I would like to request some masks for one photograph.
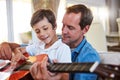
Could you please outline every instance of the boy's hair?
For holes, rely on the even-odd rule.
[[[76,4],[78,5],[74,5],[70,7],[66,8],[66,12],[67,14],[72,13],[77,13],[75,14],[81,13],[81,16],[79,24],[81,28],[81,29],[85,29],[83,28],[87,25],[91,25],[93,18],[93,16],[91,10],[84,5],[80,4]]]
[[[52,24],[53,30],[56,26],[56,18],[52,10],[48,9],[41,9],[37,10],[32,16],[31,21],[30,23],[32,27],[37,23],[45,18],[47,18],[48,22]]]

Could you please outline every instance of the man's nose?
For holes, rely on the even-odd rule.
[[[63,27],[62,29],[62,33],[67,33],[68,31],[67,27]]]

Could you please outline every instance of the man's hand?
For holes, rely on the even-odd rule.
[[[39,61],[33,64],[30,69],[30,72],[32,76],[35,80],[60,80],[62,76],[62,74],[58,74],[50,73],[47,69],[48,62],[46,61],[48,61],[48,57],[44,57],[44,58],[40,63]],[[54,74],[54,75],[53,76],[53,74]]]
[[[0,59],[9,60],[12,58],[12,51],[10,46],[9,43],[5,42],[4,42],[0,44]]]

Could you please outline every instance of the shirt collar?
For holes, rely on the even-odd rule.
[[[75,52],[75,53],[79,53],[83,47],[83,46],[86,42],[86,38],[84,37],[81,43],[74,49],[72,53]]]
[[[51,49],[55,49],[59,47],[61,45],[62,41],[63,40],[59,39],[54,43],[53,42],[53,46],[52,44],[49,48],[45,49],[45,43],[41,44],[38,44],[42,46],[38,46],[42,49],[48,50]]]

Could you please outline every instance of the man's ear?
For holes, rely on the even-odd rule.
[[[90,26],[88,25],[82,30],[83,34],[86,34],[88,31]]]

